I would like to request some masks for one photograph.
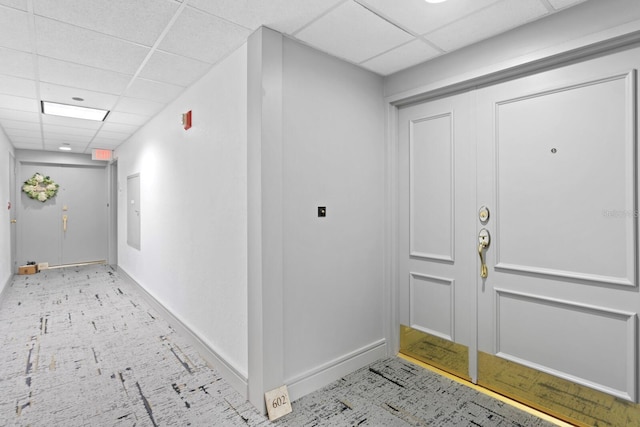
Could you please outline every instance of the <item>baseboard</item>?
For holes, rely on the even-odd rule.
[[[381,339],[318,367],[285,381],[289,394],[290,400],[293,401],[305,395],[315,391],[346,375],[387,356],[387,344],[385,339]]]
[[[119,265],[116,270],[126,280],[139,290],[146,302],[159,312],[162,317],[180,334],[188,339],[193,346],[208,364],[218,371],[222,378],[230,384],[235,390],[239,392],[244,399],[248,399],[248,382],[246,377],[239,372],[207,344],[180,319],[171,312],[124,270]]]

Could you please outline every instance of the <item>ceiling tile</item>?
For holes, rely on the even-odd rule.
[[[38,56],[39,73],[41,81],[84,89],[119,95],[124,91],[131,77],[127,75],[115,72],[45,57]]]
[[[99,139],[97,138],[92,141],[88,148],[90,149],[97,148],[101,148],[104,150],[115,150],[123,142],[119,141],[114,141],[103,139]]]
[[[23,97],[36,98],[36,84],[34,80],[25,79],[16,77],[6,76],[0,76],[0,94],[14,95]]]
[[[158,82],[140,78],[136,78],[127,90],[125,94],[130,97],[146,99],[153,101],[166,103],[176,98],[184,89],[184,87],[167,83]]]
[[[32,112],[26,111],[16,110],[5,108],[0,108],[0,119],[14,120],[19,121],[28,121],[36,123],[39,123],[39,119],[40,113],[36,112]]]
[[[52,151],[59,151],[59,147],[63,145],[67,146],[67,147],[71,148],[71,152],[78,153],[82,153],[89,142],[76,141],[54,140],[49,141],[44,141],[44,149]]]
[[[100,133],[97,135],[100,136],[102,132],[113,132],[123,134],[131,135],[139,129],[139,126],[135,125],[131,125],[116,123],[105,122],[100,129]]]
[[[400,70],[428,60],[441,54],[441,52],[435,49],[419,39],[415,40],[360,64],[364,67],[381,75],[388,75]]]
[[[426,35],[425,38],[432,42],[437,46],[448,52],[493,36],[546,15],[548,12],[545,6],[538,0],[503,0],[476,13],[439,29]]]
[[[206,0],[190,0],[189,5],[223,18],[252,30],[256,29],[263,25],[283,33],[292,34],[315,18],[344,0],[247,0],[243,1],[233,0],[220,0],[216,1]]]
[[[43,124],[43,131],[48,135],[64,135],[70,133],[78,135],[82,135],[86,137],[90,137],[95,135],[97,130],[95,129],[84,128],[64,126],[57,125],[51,124]]]
[[[138,114],[139,115],[151,117],[164,108],[165,104],[155,102],[136,98],[122,97],[113,111]]]
[[[109,114],[106,120],[106,123],[116,123],[134,125],[141,126],[149,120],[149,116],[143,116],[129,113],[121,112],[114,111]]]
[[[43,131],[45,143],[56,142],[71,142],[88,143],[92,140],[92,136],[90,136],[68,132],[64,134],[59,134],[48,132],[45,127],[45,130]]]
[[[35,74],[33,68],[33,57],[31,53],[24,52],[0,47],[0,74],[8,75],[30,79],[35,79]]]
[[[96,135],[96,137],[101,139],[102,140],[123,141],[132,135],[129,133],[112,132],[103,130],[99,130],[101,131]]]
[[[206,63],[182,56],[159,51],[155,51],[139,75],[140,77],[181,86],[187,86],[191,84],[198,78],[205,74],[211,68],[211,64]]]
[[[102,0],[34,0],[34,13],[39,15],[127,40],[148,46],[152,46],[169,22],[179,7],[178,3],[165,0],[110,0],[106,2]]]
[[[25,137],[32,138],[36,139],[41,138],[42,134],[40,129],[22,129],[4,128],[5,132],[10,138]]]
[[[26,11],[27,10],[27,0],[0,0],[0,5],[4,5],[10,7]]]
[[[338,7],[296,34],[297,38],[319,49],[355,63],[359,63],[411,40],[413,36],[384,20],[362,6],[353,2],[347,2]]]
[[[0,124],[5,130],[10,129],[18,129],[31,130],[40,132],[40,125],[39,121],[23,121],[7,119],[0,118]]]
[[[79,119],[59,116],[47,115],[42,114],[42,119],[43,125],[51,125],[66,126],[74,128],[78,128],[91,129],[97,130],[101,126],[102,122],[89,120]]]
[[[13,141],[12,142],[13,144],[16,149],[27,150],[42,150],[42,144],[40,143],[34,144],[30,144]]]
[[[35,113],[39,112],[40,109],[39,104],[35,99],[10,95],[0,94],[0,104],[4,108]]]
[[[31,52],[32,50],[30,42],[31,38],[29,34],[29,13],[6,7],[0,5],[0,46],[27,52]]]
[[[90,148],[116,149],[119,145],[120,145],[125,141],[114,140],[97,137],[90,143]]]
[[[423,0],[357,0],[360,2],[367,5],[389,19],[405,28],[418,34],[423,34],[434,30],[459,19],[487,6],[495,3],[501,0],[458,0],[435,4],[428,3]]]
[[[583,2],[587,0],[549,0],[549,3],[557,10],[576,5],[577,4]]]
[[[42,138],[40,137],[34,137],[18,136],[11,139],[14,144],[16,144],[37,145],[42,146]]]
[[[36,17],[36,33],[38,54],[80,64],[133,75],[138,69],[148,52],[148,48],[112,37],[42,17]]]
[[[90,91],[83,89],[69,87],[47,83],[40,83],[40,91],[41,99],[43,100],[91,108],[103,109],[110,110],[118,99],[116,95],[102,93]],[[75,101],[71,97],[79,97],[84,99],[84,101]]]
[[[245,28],[192,8],[186,8],[173,25],[160,44],[158,48],[164,51],[188,57],[213,64],[235,50],[245,42],[251,31]]]

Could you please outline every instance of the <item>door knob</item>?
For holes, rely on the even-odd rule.
[[[483,253],[483,250],[489,246],[490,242],[490,235],[487,229],[484,228],[480,230],[478,237],[479,243],[478,252],[480,259],[481,266],[480,273],[480,278],[486,278],[488,275],[488,270]]]
[[[9,223],[13,224],[17,223],[17,220],[15,219],[13,219],[9,221],[11,222]]]

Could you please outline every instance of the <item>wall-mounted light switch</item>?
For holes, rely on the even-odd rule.
[[[326,207],[318,207],[318,217],[326,217]]]

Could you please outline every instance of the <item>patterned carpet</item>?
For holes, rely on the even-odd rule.
[[[381,360],[295,402],[292,413],[273,423],[260,414],[207,365],[194,349],[146,304],[136,288],[124,281],[112,267],[101,265],[46,270],[35,275],[15,276],[0,305],[0,426],[270,426],[550,426],[548,423],[459,384],[397,358]]]

